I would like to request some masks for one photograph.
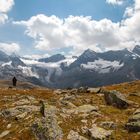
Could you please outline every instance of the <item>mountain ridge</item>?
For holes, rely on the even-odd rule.
[[[114,51],[109,51],[101,53],[95,52],[89,49],[85,50],[79,57],[73,57],[69,58],[64,56],[65,55],[58,54],[45,58],[37,60],[25,59],[18,56],[9,56],[3,53],[5,60],[1,61],[0,74],[0,79],[8,79],[13,77],[11,76],[17,76],[18,79],[40,85],[52,88],[65,88],[72,87],[89,86],[93,85],[96,86],[100,86],[125,82],[140,79],[140,61],[139,50],[140,46],[136,45],[132,51],[126,49]]]

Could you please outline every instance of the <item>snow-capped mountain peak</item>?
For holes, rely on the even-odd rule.
[[[52,62],[57,62],[65,59],[65,56],[60,54],[55,54],[57,55],[53,55],[49,57],[45,58],[39,59],[40,62],[47,62],[45,63]]]
[[[133,50],[133,52],[140,56],[140,46],[138,45],[136,45]]]
[[[111,84],[140,79],[140,72],[139,74],[140,67],[139,46],[137,46],[131,51],[126,49],[114,51],[111,51],[100,53],[95,52],[89,49],[85,50],[79,57],[71,57],[58,54],[45,58],[37,60],[31,59],[25,59],[18,56],[10,56],[0,51],[0,78],[2,79],[9,78],[16,75],[19,80],[32,82],[32,83],[55,88],[61,88],[85,86],[100,86],[108,84]]]

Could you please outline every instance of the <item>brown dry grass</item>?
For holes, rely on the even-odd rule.
[[[117,123],[117,128],[118,129],[114,130],[113,135],[115,140],[140,140],[140,134],[136,133],[128,133],[124,128],[124,126],[130,116],[136,108],[132,109],[134,107],[129,107],[128,109],[122,110],[116,108],[111,106],[107,106],[105,103],[104,98],[103,96],[100,96],[94,93],[84,93],[80,95],[75,99],[70,102],[74,104],[74,105],[79,106],[84,104],[88,104],[95,105],[99,107],[99,112],[101,115],[100,117],[96,117],[92,115],[90,115],[85,118],[88,122],[87,122],[86,126],[90,128],[92,124],[92,121],[95,120],[95,123],[99,124],[104,121],[112,121],[116,123]],[[9,97],[14,95],[17,96],[25,95],[29,95],[33,96],[38,100],[42,99],[47,101],[49,104],[57,106],[60,110],[61,112],[61,107],[58,103],[59,98],[63,96],[61,95],[53,94],[53,90],[42,88],[24,89],[15,89],[1,88],[0,91],[0,99],[4,98],[4,96],[9,96]],[[23,120],[23,122],[19,122],[18,124],[15,122],[12,123],[12,130],[8,136],[3,139],[6,140],[12,140],[12,138],[14,138],[13,140],[33,140],[35,139],[30,129],[26,129],[28,125],[24,125],[28,122],[25,123]],[[134,81],[134,82],[115,85],[103,87],[108,90],[116,90],[126,95],[128,99],[135,102],[140,105],[140,97],[130,96],[128,96],[130,92],[131,93],[136,93],[140,92],[140,81]],[[64,136],[63,140],[66,140],[66,138],[70,130],[74,130],[79,132],[81,135],[81,127],[85,126],[86,125],[80,121],[84,118],[78,115],[73,115],[65,119],[64,119],[58,115],[58,119],[63,123],[60,123],[60,128],[61,126],[64,134]],[[0,134],[4,129],[5,131],[5,126],[7,126],[9,122],[5,121],[1,116],[0,119]],[[0,109],[5,107],[6,103],[1,101],[0,104]]]

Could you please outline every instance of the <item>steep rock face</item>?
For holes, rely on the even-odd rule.
[[[11,61],[12,61],[11,65],[14,67],[22,66],[26,66],[20,59],[20,58],[16,56],[14,57],[10,57]]]
[[[65,59],[65,57],[64,56],[60,54],[58,54],[51,56],[51,57],[39,59],[40,62],[47,62],[45,63],[52,62],[57,62]]]
[[[84,87],[88,86],[89,87],[93,86],[95,87],[124,82],[140,79],[140,58],[138,54],[140,46],[136,46],[132,52],[126,49],[115,51],[111,51],[100,53],[95,52],[89,49],[85,51],[78,57],[68,58],[60,54],[57,54],[50,57],[38,60],[28,60],[15,55],[9,56],[2,52],[0,53],[2,57],[0,57],[0,79],[11,79],[11,77],[16,76],[19,80],[33,82],[31,83],[52,88],[63,88]]]
[[[110,51],[102,53],[100,53],[98,54],[100,58],[105,59],[103,60],[116,61],[114,60],[119,61],[123,61],[129,58],[132,54],[131,52],[126,49],[122,49],[124,50],[112,51]]]
[[[56,87],[63,88],[71,87],[90,86],[100,86],[117,83],[135,80],[140,78],[140,71],[139,73],[140,65],[140,59],[137,55],[132,52],[131,52],[126,49],[117,51],[112,51],[101,53],[97,53],[90,50],[87,50],[80,56],[68,67],[62,71],[61,76],[54,76],[55,81],[54,84]],[[61,81],[62,82],[57,82],[57,81]]]
[[[9,56],[5,53],[1,51],[0,52],[0,61],[5,62],[11,61],[10,60]]]
[[[133,52],[139,55],[140,57],[140,46],[138,45],[136,45],[133,50]]]
[[[83,54],[82,54],[78,57],[76,61],[73,62],[70,66],[70,68],[73,68],[78,67],[82,64],[86,64],[88,62],[92,62],[98,59],[97,53],[89,49],[85,51],[84,50]]]

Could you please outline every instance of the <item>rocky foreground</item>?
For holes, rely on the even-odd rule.
[[[81,88],[77,89],[57,90],[50,90],[41,88],[25,89],[19,89],[2,87],[0,90],[0,140],[112,140],[140,140],[140,81],[134,81],[136,82],[127,83],[105,87],[99,88]]]

